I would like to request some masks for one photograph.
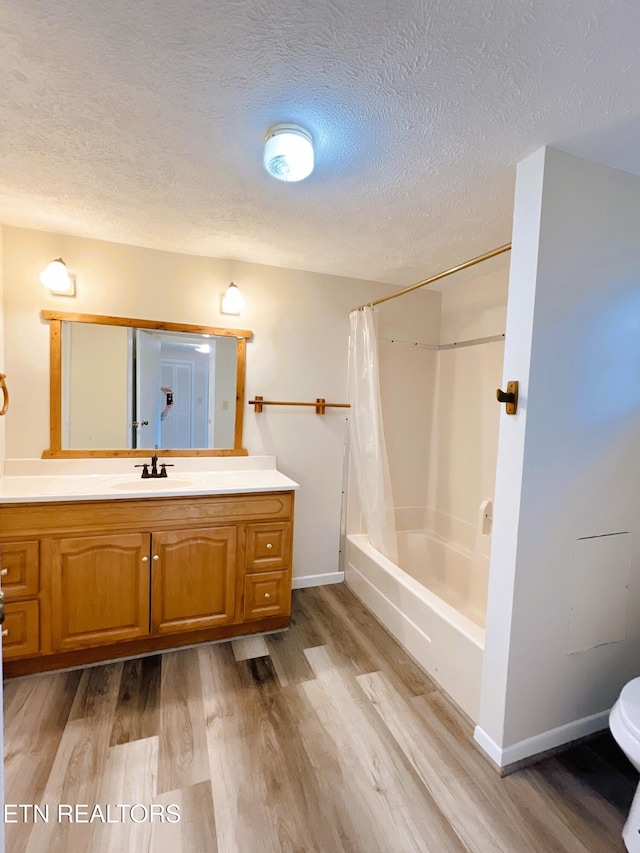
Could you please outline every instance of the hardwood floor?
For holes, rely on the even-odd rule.
[[[37,804],[41,810],[10,809],[6,832],[7,852],[42,851],[233,853],[391,853],[467,851],[471,853],[624,853],[620,833],[639,779],[608,734],[502,779],[473,743],[471,724],[342,585],[295,591],[291,631],[266,637],[224,642],[80,670],[32,676],[5,682],[5,789],[8,804]],[[67,813],[82,806],[72,823]]]

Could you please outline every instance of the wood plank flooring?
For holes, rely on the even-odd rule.
[[[6,826],[7,852],[176,853],[412,853],[556,853],[624,853],[621,830],[639,778],[608,734],[502,779],[473,743],[471,724],[343,585],[295,591],[290,632],[208,645],[74,671],[39,675],[5,682],[5,790],[8,804],[37,804],[48,818],[17,808]],[[81,807],[79,821],[57,820],[59,806]]]

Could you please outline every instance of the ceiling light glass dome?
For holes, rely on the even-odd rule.
[[[314,156],[313,141],[310,133],[299,125],[287,123],[279,123],[270,128],[266,136],[264,154],[264,164],[267,171],[274,177],[282,181],[291,182],[299,181],[307,177],[314,169]]]

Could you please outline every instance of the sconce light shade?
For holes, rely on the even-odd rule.
[[[52,260],[40,274],[40,280],[43,285],[54,293],[68,295],[74,295],[75,291],[75,277],[70,275],[62,258]]]
[[[266,135],[264,153],[264,164],[267,171],[274,177],[282,181],[291,182],[299,181],[307,177],[314,169],[314,154],[313,141],[310,133],[299,125],[287,123],[280,123],[271,127]]]
[[[244,300],[238,287],[232,282],[231,282],[222,298],[221,305],[221,313],[236,315],[240,314],[244,306]]]

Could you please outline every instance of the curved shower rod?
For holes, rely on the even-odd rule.
[[[479,263],[501,254],[511,249],[511,242],[463,263],[428,278],[389,295],[359,306],[356,310],[361,310],[367,307],[371,307],[406,294],[434,282]]]

